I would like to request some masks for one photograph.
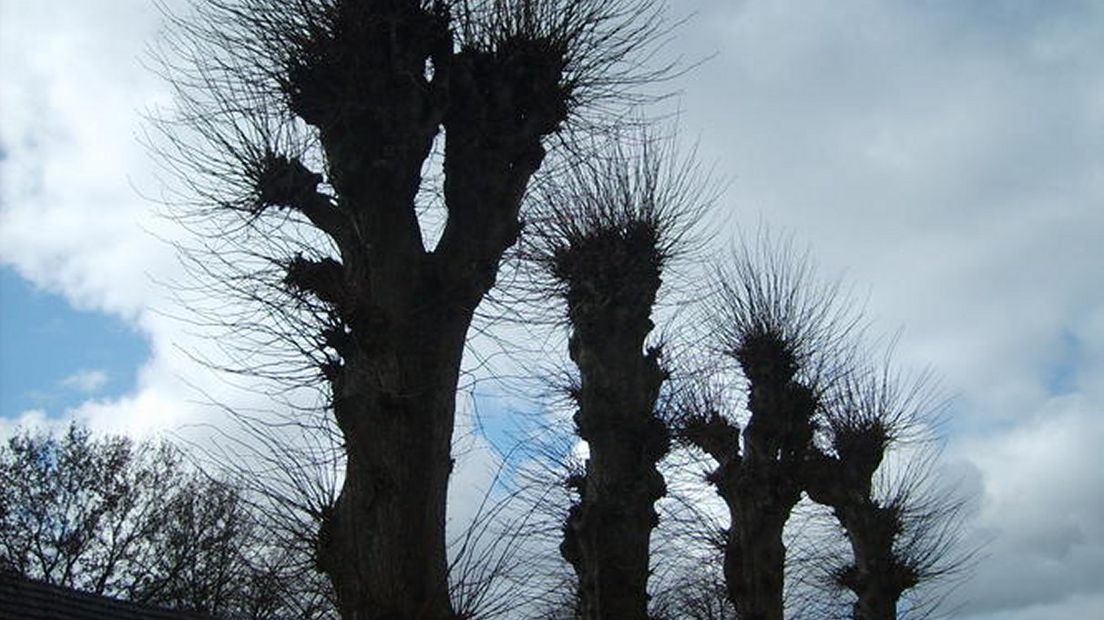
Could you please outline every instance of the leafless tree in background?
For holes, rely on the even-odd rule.
[[[962,539],[961,522],[965,499],[934,480],[937,454],[931,429],[940,406],[927,373],[911,379],[892,369],[887,359],[883,364],[859,369],[838,381],[824,413],[824,438],[807,460],[804,485],[813,500],[829,508],[842,529],[850,550],[851,562],[825,558],[822,571],[832,585],[850,592],[855,599],[848,617],[866,620],[906,617],[923,617],[933,611],[941,600],[938,593],[924,597],[924,590],[960,573],[969,566],[974,552]],[[908,607],[901,609],[902,596],[919,588],[918,595],[910,597]]]
[[[191,468],[180,450],[165,442],[138,442],[122,437],[93,437],[87,429],[72,425],[61,437],[22,431],[0,448],[0,569],[31,579],[111,597],[224,618],[319,619],[332,617],[332,606],[301,586],[297,573],[286,568],[287,550],[280,548],[257,519],[237,485],[213,479]]]
[[[946,489],[925,483],[932,462],[920,452],[902,449],[917,440],[938,409],[923,378],[911,382],[886,362],[875,370],[862,337],[864,330],[859,313],[839,293],[838,286],[818,284],[807,257],[795,254],[788,243],[775,244],[765,234],[754,244],[742,246],[717,276],[718,300],[711,308],[709,340],[718,352],[736,363],[738,380],[716,379],[715,370],[693,380],[680,394],[682,412],[678,437],[706,454],[717,464],[707,477],[729,509],[729,525],[724,538],[724,574],[728,597],[740,619],[781,619],[788,605],[796,614],[822,617],[839,609],[831,604],[835,594],[808,590],[787,584],[797,574],[817,574],[857,597],[845,617],[890,619],[934,609],[917,601],[899,609],[902,592],[958,571],[970,557],[958,552],[961,502]],[[810,548],[788,549],[784,543],[787,523],[813,521],[818,515],[793,512],[804,494],[831,509],[850,545],[844,550],[829,546],[831,530],[820,523],[818,535],[799,537]],[[888,464],[885,458],[892,447],[901,447],[903,456]],[[842,562],[828,550],[852,554],[852,562]],[[733,402],[746,399],[746,414]]]
[[[833,360],[833,353],[856,325],[834,303],[836,291],[833,287],[813,288],[809,263],[784,249],[772,248],[765,239],[758,247],[746,245],[735,253],[729,267],[718,275],[719,292],[716,313],[709,317],[716,347],[721,354],[736,362],[745,381],[748,416],[743,428],[717,410],[708,396],[689,401],[681,433],[685,440],[711,456],[719,466],[708,476],[729,509],[730,523],[725,542],[724,573],[730,599],[743,620],[782,620],[786,552],[782,532],[802,492],[801,469],[813,442],[816,416],[825,384],[834,371],[819,359]]]

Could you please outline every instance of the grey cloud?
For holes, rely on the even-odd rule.
[[[973,523],[977,540],[991,540],[974,580],[959,592],[971,614],[1020,609],[1014,617],[1042,619],[1062,605],[1093,605],[1104,590],[1104,538],[1093,524],[1102,521],[1099,445],[1104,441],[1104,427],[1094,421],[1104,414],[1104,288],[1099,285],[1104,217],[1104,11],[1098,3],[826,2],[706,2],[689,38],[695,49],[719,55],[687,79],[682,106],[687,129],[734,179],[727,197],[738,225],[755,226],[759,219],[794,230],[829,271],[839,271],[869,294],[868,311],[886,329],[905,327],[899,351],[907,362],[932,365],[956,397],[952,450],[979,472],[980,507]],[[1058,365],[1068,376],[1060,391],[1053,378]]]

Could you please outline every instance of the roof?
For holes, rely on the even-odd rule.
[[[27,620],[101,620],[107,618],[114,620],[212,620],[208,617],[128,602],[26,579],[17,575],[0,573],[0,619],[17,618]]]

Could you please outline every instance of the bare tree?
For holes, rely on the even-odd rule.
[[[467,616],[489,590],[465,578],[483,570],[448,558],[445,523],[458,385],[473,322],[499,276],[501,261],[523,232],[525,192],[556,141],[566,144],[635,85],[665,73],[641,70],[664,29],[660,0],[194,0],[192,15],[175,19],[161,56],[177,93],[178,111],[160,123],[159,156],[181,191],[171,213],[200,240],[180,253],[201,282],[193,322],[231,331],[237,340],[213,366],[270,381],[285,412],[280,431],[317,433],[318,443],[304,448],[258,421],[270,451],[261,456],[279,489],[264,496],[294,549],[307,549],[332,583],[340,613],[347,618],[453,618]],[[693,202],[694,183],[660,187],[654,160],[630,162],[615,150],[551,184],[537,218],[542,263],[556,282],[571,325],[570,354],[579,371],[576,426],[591,450],[590,464],[571,481],[582,496],[569,517],[561,550],[578,575],[579,612],[586,617],[645,617],[655,503],[665,490],[657,464],[668,448],[668,431],[655,413],[665,372],[648,340],[660,272],[680,237],[665,203]],[[742,618],[782,618],[787,555],[782,531],[804,491],[830,503],[854,544],[856,574],[870,571],[863,519],[896,521],[893,544],[900,548],[908,524],[935,523],[873,494],[846,506],[818,476],[835,468],[877,469],[885,446],[866,447],[878,455],[850,456],[849,441],[872,437],[870,427],[848,427],[830,413],[847,400],[837,388],[852,367],[849,340],[858,320],[838,308],[835,288],[813,286],[807,261],[761,247],[738,255],[720,279],[713,340],[742,378],[747,415],[738,419],[695,397],[678,434],[717,461],[710,478],[730,513],[722,564],[727,597]],[[847,492],[869,491],[870,477],[858,476]],[[870,579],[848,578],[856,591],[872,591]],[[310,472],[326,467],[320,486]]]
[[[61,438],[26,432],[16,433],[0,451],[0,533],[0,563],[4,569],[49,583],[105,594],[129,593],[136,584],[150,581],[156,573],[150,563],[157,550],[148,544],[151,533],[161,526],[163,515],[162,489],[171,489],[182,479],[179,457],[166,446],[138,445],[122,438],[94,440],[86,429],[71,425]]]
[[[708,477],[729,508],[730,524],[725,540],[724,571],[729,597],[742,620],[782,620],[786,553],[783,543],[783,530],[802,493],[801,471],[813,442],[816,416],[825,382],[834,370],[824,364],[856,325],[835,305],[835,287],[816,288],[807,259],[794,256],[788,247],[774,248],[764,236],[756,247],[745,245],[735,253],[729,267],[718,275],[719,296],[716,313],[709,317],[718,351],[737,363],[745,382],[748,416],[742,431],[734,420],[722,414],[712,392],[699,392],[687,400],[687,415],[682,424],[681,436],[713,458],[719,465]]]
[[[850,591],[855,598],[849,616],[861,620],[878,620],[900,618],[902,595],[959,573],[969,564],[973,551],[962,542],[961,516],[964,500],[948,487],[935,484],[932,477],[937,452],[933,450],[931,432],[939,406],[927,374],[910,379],[891,369],[888,358],[881,367],[858,369],[837,381],[824,413],[824,442],[811,452],[805,468],[804,485],[813,500],[830,508],[842,528],[850,548],[851,562],[841,562],[837,556],[825,562],[825,575],[836,586]],[[921,617],[932,611],[939,597],[928,600],[916,596],[908,607],[908,617]]]
[[[161,125],[169,139],[161,158],[190,191],[191,204],[180,220],[214,235],[198,257],[199,268],[250,301],[254,310],[211,308],[211,317],[226,312],[258,352],[278,346],[298,371],[245,362],[226,366],[307,385],[322,379],[340,433],[346,462],[340,497],[324,520],[318,543],[318,564],[334,583],[342,614],[351,618],[451,618],[444,519],[458,373],[473,312],[495,281],[500,259],[520,234],[519,210],[528,181],[545,158],[545,140],[560,133],[590,104],[614,101],[632,84],[648,79],[639,64],[663,27],[658,0],[198,0],[193,15],[177,20],[165,50],[166,72],[177,88],[180,114]],[[440,164],[445,222],[435,245],[427,241],[418,210],[424,170],[436,143],[443,143]]]
[[[840,296],[838,286],[818,284],[807,257],[795,254],[788,243],[774,244],[764,233],[754,245],[743,245],[717,277],[718,296],[706,342],[736,363],[736,382],[715,371],[693,376],[681,395],[680,438],[712,458],[718,464],[707,476],[728,508],[730,523],[725,535],[724,572],[728,595],[740,619],[781,619],[787,604],[786,575],[797,561],[799,572],[820,575],[803,586],[827,578],[832,588],[850,591],[856,599],[845,615],[865,620],[898,618],[902,593],[961,570],[971,555],[958,551],[961,502],[948,490],[927,483],[933,458],[919,448],[939,409],[926,374],[912,380],[894,370],[887,353],[879,366],[863,339],[864,326],[852,303]],[[798,537],[808,548],[787,551],[784,530],[804,494],[831,510],[849,544],[843,550],[830,546],[831,531],[815,523],[820,514],[801,514],[800,519],[814,526],[814,535]],[[819,610],[812,617],[834,613],[824,594],[804,588],[787,602],[794,607]],[[915,600],[907,610],[917,617],[934,606]],[[850,554],[851,561],[840,561],[840,554]],[[746,398],[746,413],[738,404]]]
[[[41,581],[102,595],[225,618],[327,618],[326,607],[314,605],[277,562],[281,555],[260,525],[237,486],[208,477],[189,466],[180,450],[165,442],[137,442],[121,437],[94,438],[87,429],[73,425],[60,437],[21,431],[0,448],[0,569]]]
[[[589,454],[584,470],[567,481],[581,498],[568,515],[561,551],[578,576],[578,616],[582,618],[648,618],[649,539],[658,519],[653,504],[665,494],[665,484],[657,466],[670,447],[667,425],[657,413],[657,404],[666,373],[662,366],[660,346],[645,346],[654,325],[651,318],[664,271],[677,252],[686,250],[688,234],[708,203],[707,185],[690,160],[679,160],[667,145],[645,135],[633,143],[624,138],[543,188],[539,198],[544,210],[534,256],[547,274],[552,288],[564,302],[572,333],[567,348],[578,370],[578,381],[569,391],[578,409],[573,418],[578,436],[587,442]]]

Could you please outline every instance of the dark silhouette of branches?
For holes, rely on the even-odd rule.
[[[660,363],[660,346],[644,346],[654,326],[651,317],[666,264],[689,242],[689,235],[706,205],[700,177],[691,160],[678,160],[664,145],[645,137],[637,144],[616,143],[587,165],[581,165],[541,190],[542,217],[538,224],[533,256],[551,281],[549,289],[565,302],[570,327],[569,354],[578,369],[577,384],[568,391],[578,410],[573,418],[578,436],[588,444],[589,455],[583,471],[571,475],[566,482],[581,498],[568,513],[561,552],[578,576],[578,616],[585,618],[647,618],[650,536],[658,520],[653,504],[667,491],[657,466],[669,448],[669,431],[655,411],[666,372]]]
[[[782,619],[786,554],[782,539],[785,525],[802,492],[800,472],[813,441],[816,414],[826,385],[839,371],[835,364],[844,350],[845,339],[859,324],[836,304],[838,289],[833,286],[816,286],[807,257],[796,256],[788,245],[774,246],[764,234],[755,246],[744,243],[717,276],[718,302],[709,319],[715,348],[737,364],[743,378],[748,415],[742,428],[717,405],[719,394],[714,389],[690,390],[684,398],[680,434],[685,441],[705,452],[719,465],[707,477],[729,508],[730,524],[725,537],[724,572],[729,598],[741,618]]]
[[[740,618],[781,618],[787,605],[801,616],[823,617],[841,614],[835,593],[824,597],[824,583],[850,591],[857,599],[842,615],[858,618],[897,618],[902,594],[925,583],[958,574],[971,553],[958,553],[961,501],[927,480],[933,458],[923,452],[939,411],[927,373],[911,379],[894,369],[887,353],[878,365],[863,340],[865,328],[861,315],[835,285],[819,284],[806,256],[795,253],[789,243],[775,244],[763,233],[754,245],[744,244],[717,274],[718,303],[710,309],[710,332],[703,342],[736,364],[733,370],[709,357],[696,363],[709,370],[688,371],[689,380],[678,390],[679,439],[709,456],[717,466],[706,476],[730,510],[724,541],[724,574],[728,597]],[[839,534],[814,507],[795,511],[804,493],[830,510],[849,543],[843,547],[834,544]],[[935,610],[938,599],[919,597],[904,608],[914,616]],[[789,530],[800,547],[789,550],[784,542]],[[851,562],[840,562],[840,554],[850,554]],[[746,412],[732,402],[746,401]]]
[[[404,0],[196,0],[189,15],[174,19],[160,54],[162,69],[177,91],[177,112],[161,121],[151,141],[177,191],[169,212],[200,241],[180,249],[199,287],[182,288],[199,331],[232,332],[234,340],[211,366],[275,384],[290,409],[285,422],[321,428],[308,414],[318,403],[300,392],[317,390],[339,431],[345,467],[340,494],[323,518],[316,546],[318,565],[333,581],[343,616],[452,618],[444,528],[458,375],[475,309],[495,283],[501,258],[520,235],[522,198],[554,139],[591,125],[635,98],[634,89],[670,73],[670,65],[649,68],[667,29],[658,0],[490,0],[463,2]],[[440,197],[447,217],[433,246],[420,217],[436,148]]]
[[[880,367],[860,368],[838,381],[825,409],[825,446],[814,451],[807,464],[805,483],[811,499],[830,507],[850,546],[852,561],[846,564],[833,557],[822,570],[833,586],[851,591],[855,598],[850,617],[866,619],[896,617],[903,594],[921,588],[907,608],[909,617],[922,617],[936,610],[940,598],[924,595],[924,590],[961,572],[968,566],[973,553],[964,543],[960,526],[964,499],[932,480],[936,457],[933,430],[940,407],[929,373],[908,378],[892,368],[888,355]]]
[[[320,604],[300,583],[290,552],[273,539],[246,498],[248,493],[229,481],[212,478],[192,468],[181,451],[167,442],[138,442],[121,437],[94,438],[87,429],[73,425],[60,437],[19,431],[0,450],[0,569],[33,579],[112,597],[224,618],[318,619],[332,617],[332,605]]]

